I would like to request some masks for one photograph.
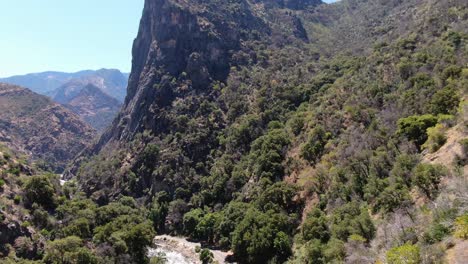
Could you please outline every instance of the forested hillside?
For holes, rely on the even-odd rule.
[[[468,106],[467,102],[468,72],[468,3],[463,0],[344,0],[330,6],[314,0],[194,0],[146,0],[139,32],[133,46],[133,65],[126,99],[122,111],[100,140],[75,159],[64,177],[75,180],[79,194],[62,199],[49,213],[60,220],[61,230],[72,229],[71,233],[63,233],[51,245],[73,239],[81,241],[71,250],[61,249],[72,257],[81,245],[99,263],[145,263],[144,247],[150,243],[145,235],[153,232],[184,236],[210,246],[232,251],[237,263],[463,263],[468,244]],[[61,210],[59,206],[80,208],[76,210]],[[82,263],[70,257],[65,263]],[[54,263],[45,254],[44,262]],[[45,230],[56,230],[56,223]]]
[[[76,189],[76,182],[61,182],[59,176],[30,164],[19,155],[0,144],[0,263],[79,263],[84,264],[107,263],[143,263],[147,260],[146,253],[146,246],[150,246],[155,233],[150,222],[146,217],[148,213],[145,208],[139,207],[134,199],[129,197],[124,197],[105,206],[99,206]]]
[[[42,167],[58,173],[63,172],[68,163],[80,152],[87,146],[91,144],[96,133],[95,130],[83,121],[75,114],[44,96],[36,94],[28,89],[12,85],[0,83],[0,143],[7,145],[10,148],[22,153],[35,162],[40,163]]]

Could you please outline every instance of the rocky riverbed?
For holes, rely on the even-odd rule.
[[[201,243],[190,242],[184,238],[165,235],[160,236],[156,236],[154,240],[155,248],[151,248],[149,251],[149,256],[152,257],[158,256],[160,254],[164,254],[167,260],[167,264],[200,264],[199,254],[195,252],[196,246],[201,247]],[[220,263],[229,263],[224,260],[231,253],[218,250],[211,250],[214,256],[214,260]]]

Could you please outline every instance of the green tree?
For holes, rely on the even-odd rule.
[[[126,233],[124,235],[124,239],[127,245],[129,252],[133,259],[137,263],[148,263],[149,261],[147,254],[147,247],[151,245],[155,234],[153,227],[149,222],[144,222],[133,227]]]
[[[418,187],[431,199],[438,189],[438,186],[440,182],[441,177],[445,175],[447,172],[445,167],[441,165],[423,164],[419,164],[414,170],[413,180],[414,184]]]
[[[199,224],[200,220],[203,216],[205,214],[203,210],[199,208],[195,208],[197,209],[193,209],[185,214],[183,218],[183,230],[186,235],[193,238],[198,238],[198,236],[196,232],[197,225]]]
[[[331,218],[331,232],[333,236],[343,241],[347,241],[350,235],[359,235],[365,238],[369,241],[374,237],[375,231],[375,227],[371,219],[366,207],[360,207],[359,203],[355,202],[350,202],[335,210]]]
[[[455,114],[458,106],[460,102],[460,96],[459,96],[456,88],[451,85],[449,85],[444,88],[436,92],[432,97],[430,103],[430,107],[431,111],[434,115],[443,114]]]
[[[326,263],[343,263],[346,255],[345,243],[342,241],[338,239],[334,238],[332,238],[327,244],[323,251],[324,258],[326,261]]]
[[[291,252],[292,243],[288,235],[290,226],[287,215],[270,212],[264,213],[251,207],[242,220],[237,226],[232,235],[232,248],[234,252],[243,262],[250,263],[265,263],[274,258],[280,261],[284,261],[290,256]]]
[[[215,236],[217,236],[216,232],[219,228],[219,225],[221,221],[221,214],[217,212],[213,213],[208,213],[203,216],[200,220],[196,227],[196,232],[198,237],[209,242],[214,242],[215,240]]]
[[[324,254],[323,255],[324,246],[321,242],[320,240],[313,240],[309,242],[308,242],[305,247],[306,254],[306,258],[304,261],[308,264],[321,264],[325,263]]]
[[[26,182],[25,187],[25,195],[27,200],[29,204],[37,203],[45,208],[52,209],[56,207],[55,200],[55,188],[53,184],[52,184],[48,175],[43,175],[39,176],[33,176]]]
[[[314,164],[319,160],[322,155],[329,137],[323,127],[319,125],[314,128],[310,134],[307,143],[302,147],[301,152],[301,157],[310,162]]]
[[[82,240],[75,236],[71,236],[63,239],[59,239],[48,243],[45,251],[44,262],[51,264],[72,264],[75,257],[76,252],[82,247]]]
[[[386,213],[393,212],[395,209],[405,207],[403,206],[408,205],[411,200],[408,189],[405,184],[398,183],[393,183],[384,189],[378,196],[375,203],[373,209],[375,213],[380,210]]]
[[[90,224],[89,220],[85,218],[79,218],[75,220],[74,220],[63,229],[63,233],[67,236],[76,236],[82,238],[90,238],[92,235]]]
[[[272,180],[281,179],[284,174],[284,168],[282,164],[285,152],[285,147],[290,144],[290,139],[283,129],[273,129],[263,136],[258,138],[252,143],[249,158],[253,173],[258,179],[263,178],[267,178]]]
[[[425,143],[428,137],[426,132],[428,128],[432,127],[436,125],[438,121],[437,117],[430,115],[423,115],[421,116],[412,116],[398,120],[398,129],[397,133],[401,135],[405,136],[410,140],[414,142],[418,148]]]
[[[303,238],[307,241],[315,239],[319,240],[324,243],[326,243],[330,237],[329,231],[327,226],[328,220],[325,214],[319,208],[314,208],[308,215],[301,228]]]

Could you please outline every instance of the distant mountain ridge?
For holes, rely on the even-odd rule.
[[[129,74],[120,72],[119,70],[113,69],[102,69],[98,70],[85,70],[72,73],[59,72],[55,71],[50,71],[13,76],[5,78],[0,78],[0,82],[17,85],[28,88],[37,93],[49,96],[53,98],[55,94],[59,93],[63,86],[70,82],[75,82],[79,81],[85,83],[91,82],[100,88],[106,93],[122,102],[125,99],[127,82]]]
[[[74,73],[50,72],[36,73],[2,79],[0,81],[29,88],[35,92],[49,97],[54,101],[63,105],[77,114],[85,121],[99,131],[103,131],[112,121],[117,114],[126,96],[127,83],[129,75],[118,70],[114,69],[102,69],[95,71],[89,70],[81,71]],[[90,88],[93,90],[91,93]]]

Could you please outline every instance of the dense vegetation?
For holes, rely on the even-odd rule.
[[[459,131],[466,138],[467,94],[468,82],[466,28],[468,8],[462,1],[349,1],[299,11],[272,7],[263,13],[261,19],[268,21],[271,31],[259,32],[251,28],[241,34],[243,48],[233,53],[227,80],[213,80],[205,87],[193,84],[194,80],[185,71],[175,76],[161,72],[161,82],[150,83],[153,90],[167,91],[167,99],[140,103],[139,108],[148,110],[139,117],[142,123],[132,136],[118,134],[118,140],[108,142],[98,154],[84,157],[77,174],[78,185],[70,183],[61,190],[50,176],[34,176],[25,185],[25,196],[37,203],[24,206],[33,215],[52,215],[35,226],[44,230],[42,235],[50,240],[40,258],[49,263],[145,262],[145,246],[150,244],[154,232],[186,236],[209,245],[233,250],[238,263],[377,263],[440,263],[450,244],[445,241],[448,237],[467,239],[467,205],[464,168],[467,164],[466,139],[458,138],[456,144],[465,149],[455,160],[439,165],[424,158],[437,151],[449,140],[447,131]],[[208,18],[230,13],[226,19],[234,21],[251,10],[240,1],[194,1],[191,7],[206,4]],[[297,32],[300,20],[309,37]],[[204,263],[211,261],[208,252],[203,252]],[[117,128],[125,125],[126,119],[114,123]]]
[[[464,122],[468,73],[466,67],[466,33],[459,30],[466,21],[468,8],[460,2],[420,3],[412,10],[432,9],[441,11],[408,18],[401,10],[412,5],[395,1],[344,1],[337,5],[318,8],[313,13],[297,11],[292,15],[302,21],[309,34],[317,39],[290,38],[290,12],[271,8],[263,18],[268,20],[275,15],[278,21],[271,22],[272,36],[247,37],[242,50],[235,54],[229,77],[225,82],[213,81],[209,88],[189,92],[179,91],[177,87],[190,86],[192,81],[185,72],[177,76],[165,75],[161,79],[173,79],[169,87],[177,91],[171,104],[150,106],[160,110],[156,121],[166,125],[147,128],[134,136],[129,143],[109,144],[101,153],[82,165],[78,175],[86,192],[101,200],[112,200],[118,193],[147,198],[157,231],[185,236],[214,245],[232,249],[241,263],[327,263],[349,261],[359,263],[371,263],[379,259],[399,264],[396,256],[403,251],[419,260],[421,250],[428,258],[441,259],[440,251],[432,246],[452,234],[455,218],[465,212],[466,204],[456,199],[438,208],[432,217],[424,216],[424,210],[436,210],[428,202],[423,210],[420,201],[435,200],[441,193],[440,184],[443,177],[458,174],[443,166],[421,162],[424,154],[437,151],[446,141],[445,132],[457,123]],[[370,22],[386,9],[386,14],[378,26],[364,24],[347,9],[369,10]],[[223,6],[222,12],[243,12],[245,7],[231,3]],[[97,178],[111,182],[117,181],[118,189],[93,181]],[[377,31],[360,42],[353,42],[368,30]],[[339,14],[344,16],[335,22],[319,17],[317,13],[327,14],[330,20]],[[406,21],[406,28],[391,19],[390,13]],[[347,26],[356,32],[357,36],[341,35]],[[397,228],[393,222],[396,217],[408,222]],[[337,40],[338,36],[350,39],[347,47]],[[381,235],[393,228],[393,237]],[[391,31],[399,27],[398,39]],[[164,89],[162,84],[156,84],[153,89]],[[431,225],[420,225],[427,220]],[[98,193],[92,190],[99,185]],[[130,159],[126,153],[134,153]]]
[[[61,186],[57,175],[40,171],[36,168],[30,167],[6,148],[2,148],[0,156],[2,184],[0,204],[2,241],[0,250],[5,258],[1,263],[80,263],[84,264],[101,263],[148,263],[147,246],[151,245],[155,234],[152,223],[149,218],[149,212],[131,197],[122,197],[116,201],[103,206],[98,205],[78,191],[74,182],[69,182]]]

